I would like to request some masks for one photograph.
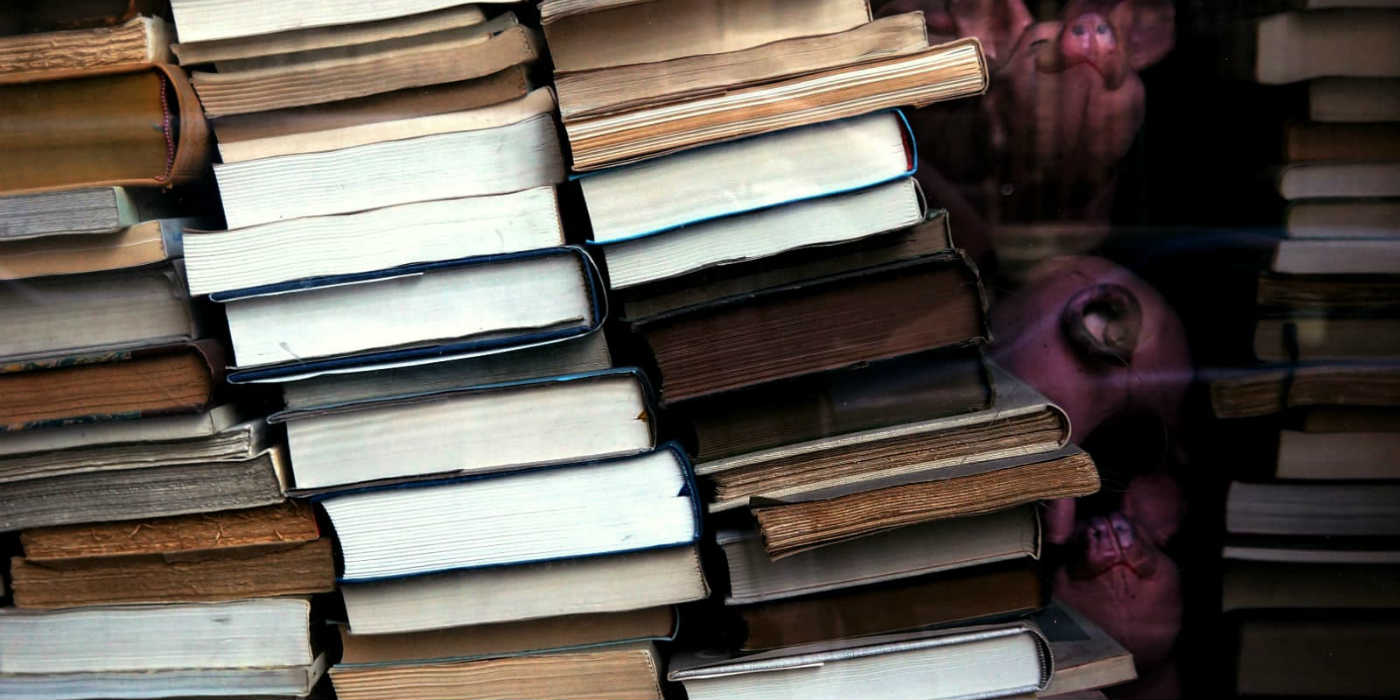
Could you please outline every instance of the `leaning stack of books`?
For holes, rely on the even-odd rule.
[[[742,621],[734,655],[707,650],[677,655],[667,674],[697,697],[987,697],[1037,691],[1052,678],[1043,635],[1024,618],[1047,603],[1033,562],[1040,549],[1034,501],[1093,493],[1100,485],[1092,460],[1069,444],[1065,414],[1014,377],[984,362],[985,302],[977,271],[952,242],[946,214],[925,204],[916,186],[913,138],[898,108],[976,94],[986,88],[986,68],[975,40],[930,47],[920,12],[872,20],[865,0],[718,3],[680,0],[658,3],[543,2],[541,7],[565,127],[591,227],[591,244],[606,261],[609,289],[642,363],[651,369],[672,428],[693,459],[708,517],[728,566],[727,614]]]
[[[207,125],[185,74],[169,61],[169,24],[138,2],[14,3],[0,11],[0,25],[18,33],[0,38],[0,316],[0,530],[17,534],[22,554],[9,560],[10,606],[0,611],[0,696],[44,699],[242,695],[305,696],[326,669],[312,644],[309,594],[334,590],[333,550],[308,507],[286,503],[279,475],[284,459],[275,439],[237,407],[223,402],[223,349],[185,290],[179,230],[218,212],[199,195],[198,179],[208,170]]]
[[[1400,687],[1376,654],[1400,641],[1400,600],[1394,594],[1400,574],[1400,476],[1394,455],[1400,444],[1400,243],[1400,26],[1400,10],[1358,2],[1341,2],[1256,18],[1244,23],[1232,64],[1248,69],[1245,79],[1262,84],[1267,92],[1299,91],[1306,106],[1284,130],[1275,188],[1285,206],[1280,235],[1267,268],[1258,277],[1253,353],[1259,364],[1218,377],[1210,386],[1214,410],[1253,450],[1231,468],[1225,517],[1223,609],[1238,632],[1234,689],[1244,695],[1394,695]]]
[[[181,62],[211,65],[192,78],[213,124],[223,162],[214,166],[229,230],[187,236],[190,291],[224,305],[236,366],[230,382],[281,384],[286,407],[268,419],[287,431],[292,496],[312,499],[325,511],[339,547],[342,657],[329,674],[340,698],[539,697],[657,697],[655,640],[674,635],[674,604],[707,597],[696,544],[700,533],[697,494],[684,452],[657,442],[648,384],[635,368],[615,368],[600,330],[608,302],[590,255],[566,242],[555,186],[565,179],[551,89],[528,91],[527,67],[540,56],[538,33],[511,13],[449,2],[327,3],[316,1],[247,3],[174,0]]]

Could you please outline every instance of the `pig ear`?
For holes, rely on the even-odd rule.
[[[1164,473],[1155,473],[1135,477],[1129,485],[1123,499],[1121,510],[1124,515],[1135,522],[1142,534],[1150,538],[1161,547],[1179,528],[1183,517],[1184,501],[1180,488],[1175,479]]]
[[[947,6],[960,37],[976,37],[981,41],[988,60],[995,66],[1008,57],[1012,49],[1025,30],[1032,22],[1032,18],[1022,0],[948,0]]]
[[[1124,0],[1115,6],[1110,15],[1110,20],[1126,50],[1129,65],[1135,70],[1141,70],[1161,60],[1174,46],[1175,13],[1174,4],[1168,0]]]

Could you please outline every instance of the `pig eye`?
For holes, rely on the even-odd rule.
[[[1109,29],[1108,25],[1104,24],[1097,25],[1097,33],[1101,35],[1105,35],[1109,33]]]
[[[1072,28],[1072,33],[1076,36],[1083,36],[1086,30],[1083,25],[1076,24]]]

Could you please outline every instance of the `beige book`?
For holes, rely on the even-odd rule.
[[[143,222],[109,234],[55,236],[0,243],[0,281],[123,269],[158,263],[179,254],[178,237],[179,220],[156,220]]]
[[[295,134],[316,132],[479,108],[524,97],[530,90],[531,86],[525,65],[515,65],[484,77],[445,84],[412,88],[331,103],[225,117],[216,121],[215,128],[220,146],[233,142],[262,139]]]
[[[1262,361],[1280,363],[1295,361],[1360,360],[1383,361],[1400,354],[1400,321],[1380,318],[1345,318],[1300,317],[1294,318],[1262,319],[1256,323],[1254,347],[1256,357]]]
[[[868,0],[665,0],[661,2],[629,3],[599,11],[559,17],[544,25],[556,72],[560,73],[662,61],[680,57],[736,51],[786,39],[845,31],[870,20]]]
[[[1353,162],[1332,163],[1320,162],[1289,165],[1281,169],[1277,177],[1277,185],[1280,195],[1286,200],[1346,198],[1400,197],[1400,162],[1377,162],[1373,163]]]
[[[1342,432],[1328,433],[1280,430],[1276,476],[1282,479],[1375,480],[1400,478],[1400,463],[1393,457],[1400,453],[1400,432]]]
[[[657,0],[541,0],[538,6],[542,24],[546,25],[570,16],[648,2],[653,2]]]
[[[424,13],[463,4],[462,0],[377,0],[371,3],[360,0],[171,0],[171,9],[183,42],[201,42],[269,34],[316,27],[341,26]],[[486,2],[496,2],[500,0],[478,0]]]
[[[649,108],[623,114],[576,121],[565,125],[573,152],[574,170],[587,170],[662,155],[693,147],[904,106],[921,106],[939,101],[980,94],[986,90],[989,78],[980,43],[975,38],[956,41],[913,54],[784,80],[682,103]]]
[[[1335,275],[1387,275],[1400,274],[1400,240],[1392,239],[1317,240],[1303,239],[1286,239],[1279,242],[1270,268],[1272,272],[1284,274]],[[1400,176],[1400,166],[1396,173]]]
[[[510,125],[536,115],[552,113],[555,103],[552,89],[540,88],[521,98],[507,102],[463,111],[362,124],[318,131],[291,134],[218,144],[224,164],[277,156],[329,151],[373,143],[455,132],[485,129]]]
[[[1363,238],[1400,237],[1400,199],[1366,199],[1356,200],[1344,199],[1340,200],[1310,200],[1289,204],[1286,216],[1286,233],[1289,238]],[[1400,95],[1400,83],[1395,91]]]
[[[8,36],[0,38],[0,84],[16,82],[32,82],[121,70],[126,67],[155,63],[168,63],[172,61],[170,51],[171,29],[169,24],[159,18],[137,17],[117,26]]]
[[[709,594],[696,547],[690,546],[526,565],[488,568],[369,583],[346,583],[342,587],[351,634],[379,634],[427,630],[568,615],[625,611],[704,599]]]
[[[1331,76],[1362,77],[1400,77],[1400,13],[1384,9],[1355,9],[1346,11],[1290,12],[1264,17],[1256,26],[1256,54],[1253,58],[1254,78],[1263,84],[1280,84]]]
[[[1309,116],[1313,121],[1326,122],[1377,122],[1400,121],[1400,80],[1393,78],[1338,78],[1319,78],[1309,82]]]
[[[215,117],[331,102],[407,88],[483,77],[517,64],[532,62],[539,56],[539,40],[535,30],[519,25],[513,14],[508,13],[489,22],[475,26],[355,47],[326,49],[300,54],[283,65],[271,65],[224,73],[195,72],[191,77],[208,117]]]
[[[555,78],[563,119],[567,121],[711,95],[757,83],[917,52],[928,48],[926,24],[920,11],[882,18],[836,34],[788,39],[734,52],[681,57],[665,61],[562,74]]]
[[[233,61],[258,57],[302,52],[325,48],[373,43],[393,39],[477,25],[486,21],[484,13],[477,5],[464,5],[431,12],[354,25],[331,27],[319,27],[205,42],[178,43],[170,47],[183,65]]]
[[[619,700],[662,700],[659,678],[660,658],[651,642],[591,649],[468,661],[404,664],[376,667],[332,667],[330,674],[337,696],[345,700],[367,700],[391,697],[400,700],[433,700],[446,697],[468,700],[502,698],[554,698],[560,700],[606,699]]]
[[[459,627],[408,633],[371,635],[351,634],[347,625],[339,626],[343,652],[339,668],[364,664],[402,663],[432,659],[472,659],[508,656],[521,653],[584,647],[619,642],[670,638],[676,629],[676,610],[671,605],[629,611],[562,616],[526,621]]]

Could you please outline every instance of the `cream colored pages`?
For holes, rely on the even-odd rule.
[[[870,20],[867,0],[666,0],[626,6],[564,18],[547,25],[545,29],[556,72],[560,73],[666,60],[687,56],[735,51],[786,39],[845,31]]]
[[[371,123],[313,132],[297,133],[218,144],[224,164],[277,156],[329,151],[355,146],[440,134],[494,128],[517,123],[535,115],[552,113],[555,103],[551,88],[540,88],[519,99],[477,109],[406,119]]]
[[[465,5],[425,14],[348,26],[297,30],[232,39],[204,42],[175,44],[172,49],[182,64],[189,65],[292,53],[333,47],[365,44],[481,24],[486,19],[480,8],[474,5]]]

